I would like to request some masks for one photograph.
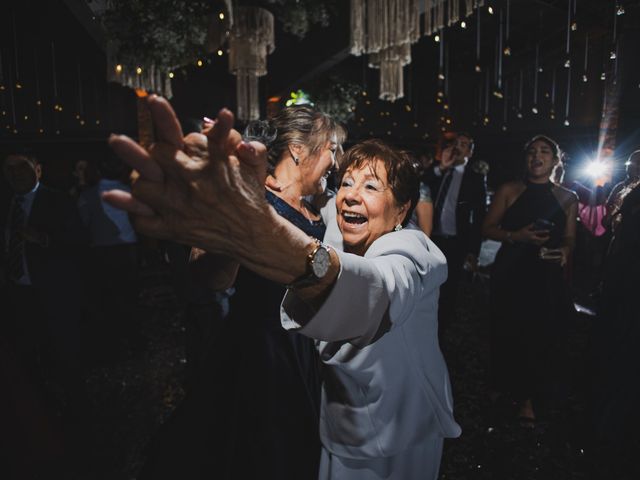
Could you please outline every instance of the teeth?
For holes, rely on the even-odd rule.
[[[347,222],[352,223],[360,224],[364,223],[368,220],[365,216],[352,212],[342,212],[342,215]]]

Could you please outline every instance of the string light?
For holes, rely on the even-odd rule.
[[[173,79],[175,75],[174,74],[173,72],[169,72],[168,76],[169,76],[170,79]]]
[[[123,68],[121,64],[117,64],[119,65],[116,65],[115,70],[117,74],[118,72],[118,74],[122,72]]]
[[[466,29],[467,27],[467,25],[465,21],[463,21],[460,23],[460,27],[463,29]]]
[[[142,68],[141,67],[137,67],[136,69],[136,73],[137,75],[141,75],[142,71]]]
[[[490,7],[489,5],[488,9],[488,13],[492,15],[494,14],[494,11],[491,5]]]
[[[217,55],[220,56],[222,56],[224,52],[222,51],[224,50],[218,49],[217,51]]]
[[[438,42],[440,42],[440,37],[439,35],[435,35],[434,37],[434,41],[437,43]]]
[[[218,14],[220,20],[224,20],[225,16],[223,12],[220,12],[219,15]]]
[[[202,67],[203,65],[203,64],[202,60],[198,59],[196,63],[198,67]]]

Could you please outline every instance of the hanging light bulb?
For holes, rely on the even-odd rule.
[[[198,59],[196,63],[198,67],[202,67],[203,65],[203,64],[202,60]]]
[[[476,64],[475,67],[475,72],[480,73],[481,73],[482,70],[480,65],[478,64]]]
[[[434,37],[434,41],[437,43],[438,42],[440,42],[440,37],[439,35],[435,35]]]
[[[438,79],[440,80],[444,80],[445,78],[444,74],[443,73],[439,73],[438,75]]]
[[[507,127],[506,125],[502,125],[502,131],[507,131]]]
[[[610,57],[608,57],[612,60],[615,60],[617,56],[615,51],[611,51],[610,53]]]
[[[555,113],[554,109],[551,109],[550,114],[550,119],[554,120],[555,118]]]
[[[566,59],[565,63],[564,64],[564,68],[570,68],[571,64],[571,60],[570,59]]]
[[[619,4],[618,4],[616,8],[616,15],[620,16],[625,14],[625,10],[623,5]]]
[[[142,69],[141,67],[137,67],[136,70],[136,74],[139,75],[142,73]]]
[[[220,20],[224,20],[225,16],[223,12],[220,12],[219,15],[218,14]]]
[[[532,108],[532,112],[535,114],[538,114],[539,112],[537,106],[533,106]]]
[[[485,115],[483,119],[483,123],[485,126],[489,124],[490,123],[490,119],[488,115]]]
[[[522,119],[523,117],[523,116],[522,112],[518,111],[517,116],[518,119]]]
[[[218,49],[217,51],[217,55],[220,56],[222,56],[224,52],[222,51],[224,50]]]
[[[602,72],[600,76],[600,78],[602,81],[606,80],[606,73],[604,72]]]
[[[571,31],[577,31],[578,25],[577,27],[577,22],[573,21],[575,22],[572,22],[571,27]]]
[[[460,23],[460,27],[464,29],[466,29],[467,25],[465,21],[463,21]]]
[[[489,6],[488,9],[488,13],[492,15],[494,14],[494,11],[492,6]]]
[[[564,120],[564,125],[566,126],[570,126],[570,122],[568,118]]]
[[[582,81],[585,83],[589,82],[588,81],[588,76],[585,74],[583,74],[582,77]]]
[[[173,79],[175,75],[174,74],[173,72],[169,72],[169,75],[168,75],[170,79]]]
[[[509,46],[506,46],[503,51],[503,54],[506,56],[510,56],[511,54],[511,50]]]

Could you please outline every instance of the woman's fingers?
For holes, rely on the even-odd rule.
[[[109,146],[113,149],[117,156],[123,160],[128,165],[139,172],[142,177],[150,181],[159,182],[163,180],[164,176],[160,167],[151,157],[147,151],[132,139],[123,135],[111,135],[108,141]]]
[[[215,122],[207,133],[209,149],[211,161],[221,160],[225,160],[227,155],[232,152],[227,152],[230,134],[232,130],[234,119],[233,113],[224,107],[218,114]]]
[[[150,95],[147,101],[147,104],[150,110],[158,141],[170,144],[177,149],[183,149],[183,133],[178,119],[173,109],[167,100],[162,97],[155,95]]]
[[[117,190],[110,190],[112,191],[107,191],[102,194],[103,199],[115,207],[126,211],[132,214],[149,217],[157,214],[147,205],[138,200],[128,192]]]

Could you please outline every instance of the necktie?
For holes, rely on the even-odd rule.
[[[447,194],[451,184],[453,177],[453,168],[450,168],[446,173],[442,181],[438,194],[434,208],[434,226],[440,225],[442,211],[444,207],[446,200]]]
[[[24,239],[20,233],[24,226],[25,220],[25,213],[23,209],[23,196],[15,196],[13,207],[11,214],[9,235],[7,271],[9,279],[18,280],[24,275],[24,251],[25,243]]]

